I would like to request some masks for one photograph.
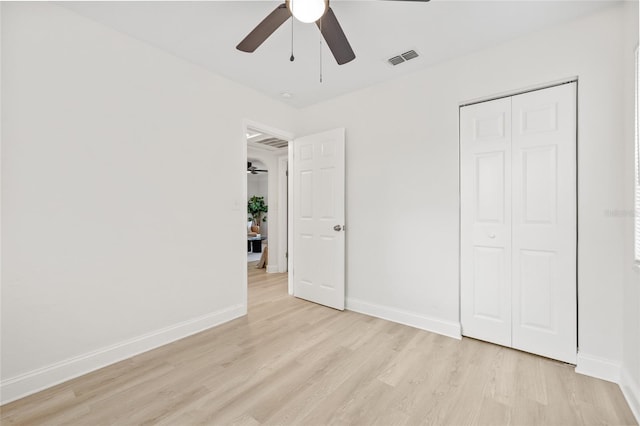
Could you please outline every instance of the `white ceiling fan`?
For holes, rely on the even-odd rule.
[[[273,11],[248,34],[236,47],[239,51],[253,52],[277,29],[292,16],[302,23],[316,23],[322,35],[338,64],[343,65],[355,59],[355,54],[332,9],[329,5],[329,0],[286,0]],[[430,0],[385,0],[389,1],[403,1],[426,2]]]

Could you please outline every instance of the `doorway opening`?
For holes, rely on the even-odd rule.
[[[287,293],[293,296],[340,310],[344,309],[345,301],[345,128],[338,128],[293,139],[293,135],[254,123],[245,122],[244,133],[246,159],[260,162],[268,174],[268,234],[266,238],[266,255],[261,255],[266,261],[265,273],[287,273]],[[243,289],[248,302],[256,292],[249,292],[250,281],[248,277]],[[248,181],[244,180],[245,186],[244,195],[248,202]],[[258,171],[252,165],[247,168],[248,175]],[[243,212],[242,222],[249,224],[247,214]],[[262,226],[261,219],[252,224]],[[326,261],[320,266],[318,258]],[[248,273],[253,278],[255,273]]]
[[[268,274],[286,274],[288,270],[288,167],[289,145],[293,138],[292,134],[257,123],[245,121],[243,129],[246,151],[246,185],[245,200],[247,207],[243,212],[244,220],[247,225],[246,263],[247,273],[247,286],[258,277],[264,277]]]
[[[266,165],[260,161],[252,158],[248,154],[247,165],[247,211],[248,215],[247,234],[247,260],[249,264],[257,263],[256,267],[266,267],[267,263],[268,249],[268,207],[269,203],[268,190],[268,179],[269,171]]]

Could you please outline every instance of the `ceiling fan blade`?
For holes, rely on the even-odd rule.
[[[241,51],[248,52],[253,52],[277,29],[292,16],[285,3],[280,5],[262,21],[238,44],[236,48]]]
[[[331,7],[330,6],[324,16],[316,22],[325,40],[338,64],[341,65],[349,62],[355,59],[355,55]]]

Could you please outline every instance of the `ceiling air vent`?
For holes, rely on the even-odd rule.
[[[273,148],[279,149],[288,147],[288,141],[283,140],[276,138],[267,138],[255,142],[258,144],[263,145]]]
[[[400,55],[407,61],[415,58],[419,56],[418,55],[415,51],[416,50],[410,50]]]
[[[387,60],[391,65],[395,65],[394,66],[399,64],[405,62],[405,59],[401,56],[395,56]]]
[[[419,56],[417,52],[414,50],[410,50],[406,52],[405,52],[400,55],[395,56],[387,60],[390,64],[395,66],[407,61],[415,58]]]
[[[246,134],[247,142],[248,146],[275,151],[288,147],[288,141],[277,138],[263,133],[257,130],[251,129],[248,128]]]

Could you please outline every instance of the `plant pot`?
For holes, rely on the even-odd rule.
[[[260,232],[260,227],[255,225],[252,225],[251,228],[251,232],[258,233]]]

